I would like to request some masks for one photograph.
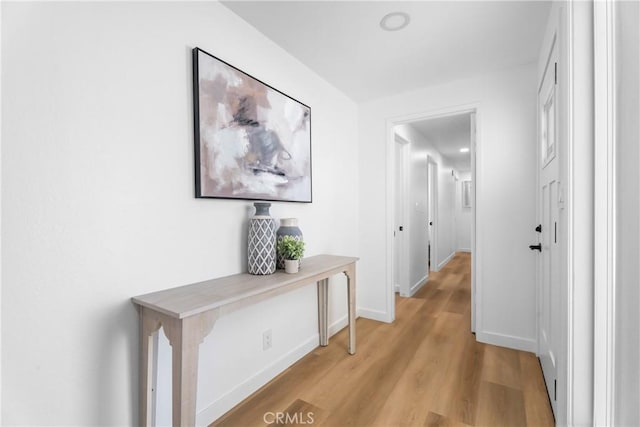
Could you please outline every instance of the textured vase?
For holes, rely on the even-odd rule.
[[[273,274],[276,269],[276,224],[274,219],[270,216],[269,211],[270,203],[255,202],[254,206],[256,209],[255,215],[250,220],[248,238],[248,273],[256,275],[264,275]]]
[[[280,220],[281,225],[277,231],[277,242],[281,241],[285,236],[290,236],[296,239],[301,241],[303,240],[303,236],[301,231],[298,227],[297,218],[284,218]],[[277,261],[278,268],[283,269],[285,268],[284,258],[279,255],[278,254]]]

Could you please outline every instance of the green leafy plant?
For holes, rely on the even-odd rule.
[[[283,239],[278,241],[277,246],[277,250],[279,255],[288,260],[297,260],[301,259],[304,253],[304,242],[295,238],[291,236],[284,236]]]

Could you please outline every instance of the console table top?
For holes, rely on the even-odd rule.
[[[246,273],[233,275],[168,289],[133,297],[132,301],[137,304],[165,314],[180,319],[214,309],[237,303],[247,299],[253,298],[272,293],[277,293],[278,290],[292,287],[313,281],[316,276],[335,270],[336,274],[342,271],[344,267],[356,262],[359,258],[333,255],[318,255],[303,259],[302,267],[297,274],[287,274],[280,270],[270,275],[251,275]]]

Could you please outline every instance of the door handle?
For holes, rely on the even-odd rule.
[[[536,244],[538,245],[529,245],[529,249],[532,250],[537,250],[541,252],[542,249],[541,244]]]

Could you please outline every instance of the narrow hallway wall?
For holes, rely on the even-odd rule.
[[[438,219],[439,223],[438,228],[438,245],[437,270],[441,269],[455,255],[456,247],[456,227],[455,204],[456,186],[455,171],[447,165],[439,166],[438,173]]]
[[[471,231],[472,211],[472,207],[463,207],[462,201],[463,183],[471,180],[471,172],[461,172],[459,175],[459,180],[456,185],[456,194],[455,198],[456,210],[456,251],[471,252]]]

